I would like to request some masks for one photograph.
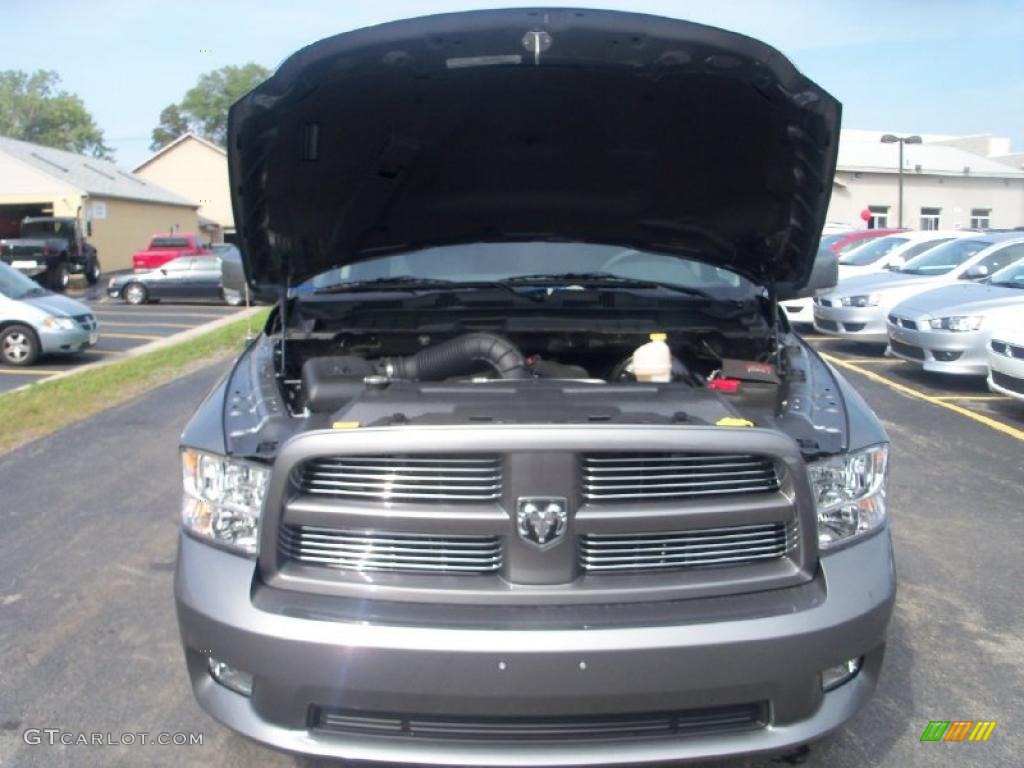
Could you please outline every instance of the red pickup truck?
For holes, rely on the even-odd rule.
[[[133,254],[133,267],[135,271],[140,271],[156,269],[173,259],[183,256],[200,255],[207,255],[211,253],[205,246],[198,235],[191,233],[162,233],[153,235],[147,249]]]

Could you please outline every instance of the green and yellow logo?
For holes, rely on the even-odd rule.
[[[920,741],[925,742],[946,741],[950,742],[957,741],[988,741],[998,721],[930,721],[922,734]]]

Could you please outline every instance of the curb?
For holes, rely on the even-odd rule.
[[[254,316],[265,308],[261,306],[256,306],[218,318],[214,320],[178,333],[132,348],[117,356],[56,373],[39,381],[30,382],[20,387],[13,388],[2,394],[19,391],[48,382],[70,377],[110,365],[189,340],[229,324]]]

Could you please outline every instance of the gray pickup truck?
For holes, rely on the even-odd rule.
[[[777,302],[810,294],[836,281],[835,255],[817,253],[836,161],[841,106],[771,47],[726,31],[654,16],[570,9],[520,9],[435,16],[354,31],[305,47],[229,111],[229,163],[245,273],[254,293],[278,302],[262,332],[200,406],[182,436],[183,495],[175,593],[181,639],[195,697],[206,711],[232,729],[276,748],[309,755],[381,764],[484,766],[639,765],[797,750],[843,724],[869,699],[880,673],[896,588],[887,504],[888,438],[878,420],[854,389],[791,330]]]
[[[22,221],[18,238],[0,239],[0,259],[24,274],[34,278],[52,291],[62,291],[67,288],[71,274],[83,274],[90,285],[96,284],[101,276],[101,267],[97,251],[86,239],[90,225],[84,231],[78,219],[71,217],[28,217]]]

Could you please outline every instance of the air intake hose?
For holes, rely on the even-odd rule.
[[[427,348],[407,357],[388,358],[383,361],[384,370],[391,378],[412,380],[435,381],[457,376],[468,375],[478,372],[482,363],[489,365],[504,379],[525,379],[531,376],[521,352],[507,339],[487,333],[469,333]]]

